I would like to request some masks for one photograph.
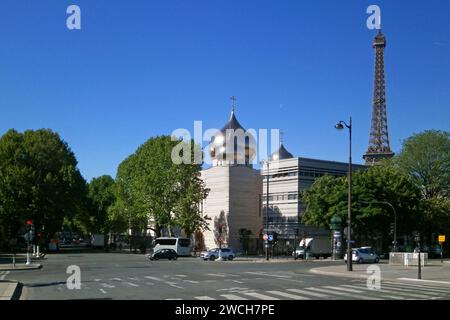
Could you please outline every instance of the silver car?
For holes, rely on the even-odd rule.
[[[371,247],[364,247],[360,248],[353,248],[352,251],[352,262],[355,262],[359,264],[362,263],[377,263],[380,261],[380,257],[374,251]],[[344,261],[347,262],[347,254],[345,254],[344,257]]]
[[[219,258],[219,248],[214,248],[207,251],[205,251],[201,252],[200,257],[204,260],[209,260],[213,261],[218,258]],[[236,255],[232,248],[222,248],[220,254],[221,258],[225,260],[233,260]]]

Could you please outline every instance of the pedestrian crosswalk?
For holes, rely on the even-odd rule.
[[[380,289],[374,289],[367,287],[365,281],[359,281],[352,284],[347,284],[315,286],[310,286],[302,288],[291,288],[280,290],[253,290],[247,289],[240,292],[236,292],[225,294],[199,296],[191,298],[183,298],[186,300],[287,300],[340,300],[344,299],[365,300],[423,300],[450,299],[450,287],[427,285],[424,286],[396,281],[387,281],[382,283]]]
[[[230,277],[227,273],[212,273],[195,277],[185,274],[175,274],[167,275],[155,273],[135,276],[118,275],[101,279],[97,277],[82,282],[82,289],[96,292],[100,296],[115,296],[121,292],[137,292],[141,295],[157,292],[159,298],[169,300],[436,300],[441,299],[450,300],[450,286],[429,282],[416,282],[400,280],[383,280],[379,289],[368,286],[366,281],[362,279],[347,280],[343,279],[337,280],[314,282],[297,277],[297,281],[293,278],[288,281],[289,274],[280,272],[273,275],[281,281],[275,281],[265,282],[258,279],[266,273],[257,272],[245,272],[240,277],[236,274]],[[60,292],[66,290],[65,283],[54,288]]]

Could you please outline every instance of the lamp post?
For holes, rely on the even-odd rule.
[[[348,222],[347,245],[347,271],[353,271],[352,265],[351,234],[351,208],[352,204],[351,200],[352,194],[352,118],[350,117],[349,125],[343,121],[339,121],[335,126],[336,129],[340,130],[344,129],[344,126],[349,129],[349,154],[348,175]]]
[[[266,219],[265,227],[265,231],[267,235],[269,227],[268,225],[269,207],[269,160],[265,161],[260,162],[263,166],[265,162],[267,165],[266,185],[266,207],[265,214],[266,214],[265,221]],[[265,241],[265,251],[266,259],[268,262],[269,258],[269,246],[267,238]]]
[[[370,202],[364,201],[359,201],[360,203],[367,204],[372,203],[385,204],[389,206],[393,210],[394,216],[394,223],[393,238],[394,236],[393,244],[394,244],[393,248],[393,252],[396,252],[397,250],[397,214],[395,208],[390,202],[386,201],[380,201],[374,200]]]

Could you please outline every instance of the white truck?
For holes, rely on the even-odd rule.
[[[313,257],[318,258],[322,257],[324,258],[331,257],[332,253],[331,240],[327,237],[313,237],[311,238],[305,238],[301,240],[299,245],[292,254],[295,259],[303,259],[305,256],[305,247],[306,249],[306,257]]]

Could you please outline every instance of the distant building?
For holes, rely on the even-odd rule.
[[[301,198],[301,192],[311,186],[316,179],[326,174],[334,176],[346,176],[348,173],[348,163],[313,159],[298,157],[294,157],[281,142],[279,150],[272,154],[269,163],[269,169],[267,172],[267,164],[263,166],[262,174],[264,179],[263,182],[263,224],[264,228],[278,233],[278,247],[288,246],[293,246],[295,240],[304,236],[325,235],[329,235],[329,231],[323,229],[311,227],[306,227],[302,222],[302,217],[305,211],[306,207]],[[269,175],[269,188],[268,197],[269,203],[268,218],[266,221],[267,193],[267,175]],[[353,165],[353,170],[364,169],[364,165]]]

